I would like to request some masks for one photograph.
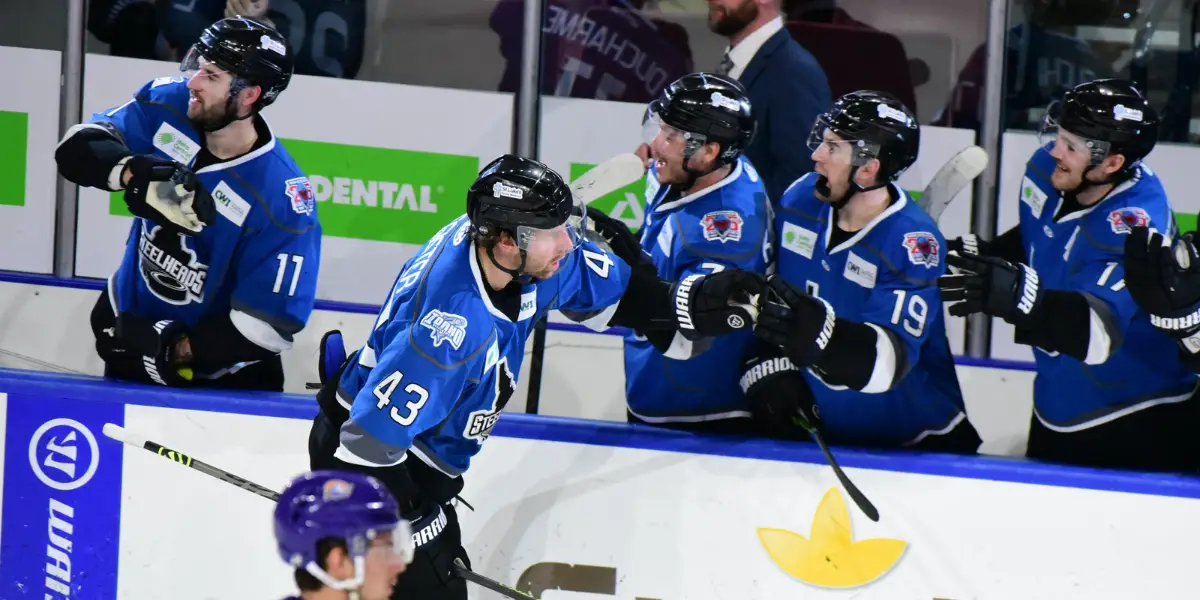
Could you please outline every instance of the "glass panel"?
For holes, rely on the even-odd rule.
[[[66,21],[65,2],[27,2],[11,1],[0,3],[0,46],[10,46],[26,48],[53,50],[62,50],[65,44]]]
[[[505,54],[497,52],[497,47],[520,47],[522,27],[520,2],[486,2],[478,0],[446,0],[411,2],[380,0],[163,0],[120,4],[120,10],[114,12],[115,0],[91,1],[87,51],[111,56],[177,61],[205,27],[231,13],[266,18],[285,34],[297,49],[297,74],[466,89],[496,90],[508,64],[514,74],[520,62],[506,62]]]

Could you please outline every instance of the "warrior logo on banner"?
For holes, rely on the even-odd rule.
[[[197,253],[188,247],[190,240],[186,235],[166,232],[160,227],[143,223],[139,246],[139,264],[142,277],[151,292],[165,302],[175,305],[185,305],[193,302],[202,303],[204,298],[204,285],[208,272],[208,266],[197,261]]]

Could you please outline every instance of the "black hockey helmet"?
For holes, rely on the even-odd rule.
[[[1150,153],[1156,144],[1159,124],[1158,116],[1145,97],[1131,81],[1119,79],[1100,79],[1079,84],[1064,94],[1063,99],[1050,103],[1039,131],[1039,141],[1044,145],[1061,129],[1081,137],[1091,155],[1091,165],[1097,165],[1108,155],[1121,154],[1125,159],[1125,170],[1129,170]]]
[[[581,205],[576,205],[570,188],[560,175],[541,162],[507,153],[485,166],[467,192],[467,215],[478,240],[494,238],[502,232],[508,232],[521,250],[522,266],[515,271],[499,267],[517,277],[524,266],[525,251],[538,242],[539,233],[565,225],[574,248],[583,242],[586,225],[586,213]],[[489,244],[489,256],[493,252]]]
[[[262,86],[262,94],[254,108],[260,109],[273,103],[281,92],[287,88],[294,70],[295,57],[292,48],[284,36],[274,29],[256,20],[238,16],[222,19],[206,28],[181,63],[181,71],[190,72],[199,69],[199,58],[210,61],[235,77],[229,96],[235,96],[248,85]]]
[[[663,123],[683,133],[688,141],[684,151],[685,164],[700,147],[707,143],[718,143],[720,150],[715,166],[733,163],[751,142],[756,132],[756,124],[747,91],[741,83],[729,77],[712,73],[698,72],[683,76],[667,86],[659,97],[650,103],[644,122],[644,138],[648,144],[659,132]]]
[[[853,146],[851,181],[857,168],[866,165],[872,158],[880,161],[880,181],[873,187],[881,187],[896,179],[917,160],[920,142],[920,128],[916,117],[909,108],[892,95],[881,91],[864,90],[849,93],[837,99],[831,108],[816,119],[808,141],[809,148],[815,150],[822,144],[826,129]]]

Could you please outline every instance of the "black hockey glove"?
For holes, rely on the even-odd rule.
[[[705,337],[725,335],[753,326],[754,318],[752,313],[756,298],[762,294],[766,286],[766,279],[761,274],[734,268],[710,274],[692,274],[673,284],[671,291],[677,330],[685,338],[692,341]]]
[[[833,307],[821,298],[815,297],[792,286],[777,275],[773,275],[768,279],[769,285],[766,298],[759,305],[760,311],[755,329],[755,336],[764,342],[781,348],[786,356],[798,367],[805,368],[816,365],[827,348],[833,336],[836,323],[836,315]]]
[[[771,437],[786,439],[809,439],[809,432],[819,427],[819,414],[815,402],[815,398],[802,373],[786,356],[781,356],[778,348],[764,345],[743,362],[743,369],[740,384],[753,417],[762,432]]]
[[[982,313],[1000,318],[1020,329],[1035,329],[1041,322],[1041,312],[1045,290],[1040,286],[1037,272],[1029,266],[1019,263],[1012,263],[995,257],[958,255],[947,255],[947,265],[959,269],[959,274],[945,275],[938,279],[941,300],[949,304],[949,313],[954,316],[965,317],[973,313]]]
[[[124,193],[124,199],[131,213],[155,223],[173,233],[192,235],[199,233],[205,225],[213,224],[216,212],[212,198],[199,182],[192,170],[175,162],[148,155],[136,155],[129,158],[124,168],[130,173],[130,179]]]
[[[1143,227],[1136,227],[1127,237],[1124,249],[1124,264],[1126,285],[1135,303],[1149,314],[1151,323],[1156,329],[1177,340],[1183,350],[1192,355],[1200,354],[1200,256],[1193,240],[1194,233],[1186,234],[1169,246],[1162,233]]]
[[[595,232],[601,236],[615,255],[632,267],[636,268],[639,264],[649,262],[650,258],[642,248],[639,237],[631,231],[625,223],[608,215],[600,210],[588,205],[587,210],[588,220]]]
[[[183,324],[177,321],[148,319],[125,312],[120,312],[117,318],[116,327],[116,337],[143,356],[143,366],[150,379],[163,386],[176,387],[185,387],[191,385],[193,374],[186,363],[186,357],[178,356],[176,352],[177,344],[188,334]]]

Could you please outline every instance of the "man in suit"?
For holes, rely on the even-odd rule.
[[[784,28],[780,10],[780,0],[708,0],[708,21],[709,29],[730,41],[718,71],[738,80],[747,89],[758,125],[758,132],[744,153],[762,176],[769,198],[776,203],[790,184],[814,168],[806,143],[816,118],[831,105],[832,99],[827,77],[816,59],[796,42]]]

